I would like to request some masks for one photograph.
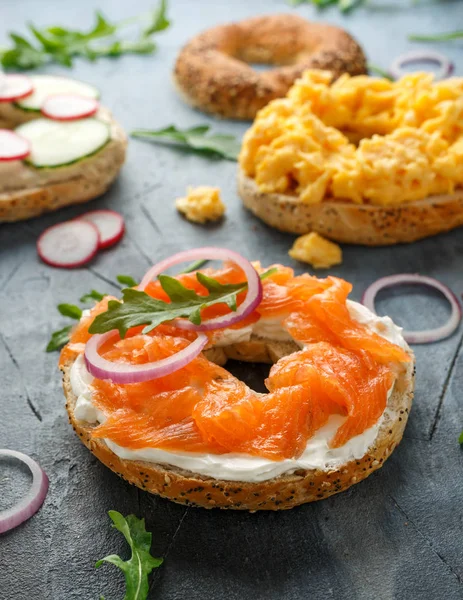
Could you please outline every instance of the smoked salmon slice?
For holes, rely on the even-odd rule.
[[[237,453],[277,460],[300,457],[312,435],[335,414],[346,417],[329,444],[337,448],[377,423],[385,408],[397,365],[411,360],[407,353],[351,318],[346,302],[352,286],[343,280],[333,277],[320,279],[307,275],[295,277],[291,269],[277,265],[276,271],[263,281],[263,298],[255,312],[233,327],[241,328],[262,318],[278,318],[294,339],[304,344],[302,349],[279,360],[272,368],[266,381],[268,394],[256,393],[227,371],[200,355],[182,368],[168,375],[147,382],[121,385],[107,380],[94,379],[91,385],[93,403],[105,416],[105,421],[93,429],[93,437],[109,439],[126,449],[158,448],[170,451],[222,454]],[[196,335],[166,322],[144,336],[140,327],[131,329],[123,340],[110,338],[100,350],[101,355],[110,361],[140,364],[156,361],[175,354],[188,345]],[[94,306],[90,317],[82,320],[72,334],[70,345],[63,350],[61,361],[75,355],[72,344],[84,344],[90,337],[88,329],[94,317],[106,309],[109,297]],[[223,283],[238,283],[244,281],[243,272],[232,264],[218,270],[209,269],[202,271]],[[193,273],[178,276],[184,285],[202,295],[208,294]],[[146,290],[154,297],[169,301],[158,282],[151,282]],[[213,305],[204,312],[203,318],[213,317],[231,310],[225,305]]]

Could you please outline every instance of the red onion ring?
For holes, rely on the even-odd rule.
[[[208,341],[207,335],[198,332],[198,337],[184,349],[167,358],[158,361],[142,364],[134,365],[109,361],[102,357],[98,352],[102,344],[114,337],[119,338],[119,333],[113,330],[107,333],[93,335],[86,345],[84,355],[86,366],[91,375],[99,379],[107,379],[119,384],[139,383],[159,378],[172,373],[184,367],[200,353]]]
[[[410,51],[410,52],[399,55],[392,63],[389,68],[389,72],[394,79],[400,79],[403,75],[410,74],[403,70],[404,65],[416,63],[432,63],[440,66],[439,70],[435,73],[435,79],[438,80],[448,77],[453,71],[453,63],[443,54],[433,51]]]
[[[401,274],[381,278],[368,287],[364,293],[361,302],[371,311],[376,313],[375,306],[375,302],[376,296],[380,290],[400,284],[421,284],[436,289],[442,293],[449,302],[451,306],[451,314],[448,321],[443,325],[437,328],[431,330],[415,331],[404,331],[402,335],[407,342],[414,344],[424,344],[438,341],[448,337],[457,329],[462,317],[462,313],[460,305],[454,293],[446,286],[437,280],[430,277],[423,276],[416,274]]]
[[[182,262],[189,262],[201,259],[230,261],[236,263],[243,271],[247,279],[248,290],[245,299],[235,312],[210,319],[200,325],[196,325],[185,319],[176,321],[177,327],[193,331],[210,331],[228,327],[242,320],[251,313],[260,303],[262,299],[262,284],[258,273],[251,263],[238,253],[227,249],[214,247],[204,247],[178,253],[153,266],[144,276],[138,288],[143,291],[151,281],[167,269]]]
[[[27,520],[35,514],[42,505],[47,494],[49,483],[48,477],[36,461],[23,453],[12,450],[4,449],[0,449],[0,457],[13,457],[18,459],[28,466],[33,476],[32,484],[28,492],[17,504],[12,507],[0,512],[0,534],[8,531],[16,527]]]

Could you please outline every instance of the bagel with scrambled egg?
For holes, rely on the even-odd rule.
[[[256,17],[233,23],[218,26],[205,31],[189,41],[181,51],[177,59],[174,72],[174,81],[179,92],[187,103],[203,111],[220,117],[236,119],[252,119],[260,109],[273,99],[284,96],[291,85],[307,68],[328,69],[337,77],[346,72],[354,75],[366,73],[366,60],[360,45],[343,29],[331,25],[310,22],[296,15],[282,14]],[[251,64],[269,64],[278,67],[268,71],[259,72],[252,68]]]
[[[0,222],[11,222],[32,218],[68,205],[87,202],[103,194],[115,180],[125,160],[127,141],[126,134],[107,109],[100,107],[92,117],[66,122],[54,121],[42,116],[39,105],[46,99],[47,89],[51,95],[67,91],[85,94],[89,97],[95,97],[98,92],[91,86],[66,78],[37,75],[32,77],[35,89],[32,95],[18,102],[0,102],[0,127],[14,130],[29,141],[31,148],[31,155],[23,160],[0,161]],[[72,146],[81,143],[83,150],[79,156],[80,149]]]
[[[363,76],[355,77],[343,76],[333,83],[331,73],[308,71],[290,90],[286,98],[272,102],[259,113],[251,129],[246,133],[240,157],[238,189],[245,206],[270,226],[287,232],[302,234],[314,231],[338,242],[375,246],[412,242],[463,225],[463,155],[463,112],[462,108],[463,80],[456,78],[433,83],[431,74],[410,74],[396,82]]]
[[[280,510],[325,498],[348,488],[381,467],[402,438],[412,401],[414,386],[414,356],[398,329],[388,317],[378,317],[363,306],[345,299],[351,285],[336,278],[320,280],[305,275],[294,277],[292,270],[277,264],[263,284],[262,299],[249,320],[210,332],[206,349],[189,363],[164,376],[139,383],[120,384],[93,374],[90,354],[83,355],[87,344],[100,343],[88,332],[98,316],[105,318],[118,304],[105,299],[83,317],[62,352],[60,361],[68,417],[79,438],[98,459],[124,479],[144,490],[185,505],[246,510]],[[168,324],[143,336],[138,329],[122,340],[117,335],[101,354],[115,364],[121,356],[125,365],[134,360],[140,373],[145,349],[147,361],[186,349],[196,336]],[[273,364],[266,382],[268,394],[258,394],[221,367],[229,358]],[[206,270],[208,276],[217,276],[222,283],[236,278],[229,269],[221,272]],[[198,287],[194,274],[179,275],[182,285]],[[163,292],[158,281],[147,294],[158,299]],[[124,303],[124,312],[130,311],[130,304]]]

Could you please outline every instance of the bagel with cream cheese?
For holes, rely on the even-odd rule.
[[[177,59],[174,72],[174,81],[179,92],[187,103],[200,110],[220,117],[236,119],[252,119],[260,109],[273,99],[284,96],[291,85],[308,68],[331,70],[336,78],[346,72],[354,75],[366,73],[366,59],[360,46],[345,30],[331,25],[310,22],[296,15],[283,14],[255,17],[238,22],[218,26],[205,31],[192,39],[184,46]],[[269,71],[259,72],[252,68],[251,64],[268,64],[277,67]]]
[[[238,189],[244,205],[267,224],[283,231],[300,234],[314,231],[336,241],[374,246],[411,242],[463,225],[463,178],[461,166],[463,159],[463,114],[461,110],[463,77],[434,82],[432,74],[412,73],[395,82],[365,76],[351,77],[345,75],[333,82],[331,73],[308,70],[291,89],[285,99],[276,100],[260,111],[250,130],[245,135],[239,161]]]
[[[352,344],[333,323],[318,321],[311,312],[316,306],[328,308],[321,289],[328,290],[326,300],[338,289],[349,290],[348,284],[334,278],[317,280],[306,275],[294,278],[288,268],[277,266],[277,272],[263,283],[263,297],[255,315],[241,327],[217,330],[211,334],[207,348],[191,365],[146,384],[120,384],[92,378],[83,357],[85,340],[91,339],[88,329],[95,317],[108,309],[107,300],[96,306],[92,314],[85,315],[61,355],[64,394],[70,422],[81,440],[100,461],[129,482],[149,492],[189,506],[251,510],[280,510],[325,498],[348,488],[382,466],[401,439],[408,417],[414,391],[414,355],[389,317],[379,318],[362,306],[338,297],[341,321],[347,318],[347,331],[357,330],[363,340],[357,350],[341,349]],[[251,362],[274,363],[267,381],[268,394],[256,394],[220,366],[230,358]],[[164,342],[183,348],[186,342],[170,338],[186,333],[162,328],[151,339],[134,330],[134,335],[115,343],[106,358],[135,347],[138,358],[145,347],[165,358]],[[318,402],[330,402],[347,392],[343,382],[349,380],[357,389],[350,417],[332,407],[335,412],[313,425],[320,416]],[[176,414],[201,380],[193,410],[194,419]],[[179,446],[179,440],[190,427],[194,429],[193,446]],[[366,365],[365,379],[351,380],[359,364]],[[314,367],[328,386],[320,397]],[[178,276],[184,286],[194,285],[194,274]],[[229,398],[220,394],[234,394],[236,389],[243,390],[244,400]],[[266,310],[278,304],[278,317],[268,318]],[[170,442],[155,442],[159,433],[168,432]],[[296,293],[302,304],[282,291],[285,286]],[[294,457],[289,447],[298,438],[299,449]],[[161,429],[153,428],[153,419],[162,419]],[[304,432],[309,425],[314,429],[305,442]],[[150,288],[149,295],[159,295],[159,286]],[[216,412],[216,398],[226,404]],[[279,420],[280,410],[289,411],[286,418]],[[312,386],[307,388],[306,377],[314,377]],[[295,311],[284,317],[282,307]],[[247,437],[247,427],[259,433]],[[282,404],[270,403],[277,397],[282,398]],[[239,445],[243,431],[245,443],[252,446]],[[219,273],[222,283],[231,279]],[[322,286],[314,295],[313,284]],[[337,362],[343,355],[349,362]],[[209,278],[217,274],[207,269]],[[373,408],[376,401],[380,402],[380,409]],[[205,402],[208,409],[198,409]]]
[[[66,78],[38,75],[31,77],[36,89],[31,96],[17,102],[0,102],[0,128],[13,129],[31,143],[31,156],[23,160],[0,161],[0,223],[23,220],[73,204],[86,202],[103,194],[116,178],[125,159],[127,140],[125,133],[107,109],[100,107],[97,113],[91,117],[67,122],[54,121],[41,115],[40,106],[48,94],[72,93],[95,97],[98,92],[91,86]],[[79,155],[80,149],[71,145],[82,143],[82,155]]]

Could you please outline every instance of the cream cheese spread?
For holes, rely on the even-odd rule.
[[[330,448],[329,444],[347,417],[332,415],[326,424],[310,438],[304,451],[299,458],[279,461],[244,454],[230,453],[220,455],[200,453],[174,452],[155,448],[145,448],[134,450],[119,446],[109,439],[104,440],[111,450],[122,459],[146,461],[161,464],[168,464],[206,476],[231,481],[260,482],[301,469],[311,469],[330,470],[347,462],[363,457],[378,435],[384,413],[377,423],[339,448]],[[70,379],[73,392],[77,397],[75,412],[76,419],[90,423],[103,423],[106,416],[93,405],[91,384],[93,377],[88,373],[82,354],[75,361],[71,369]],[[248,341],[252,334],[275,340],[288,340],[292,339],[283,328],[279,319],[260,319],[257,323],[240,329],[229,329],[222,332],[216,345],[226,346],[241,341]],[[386,339],[408,351],[408,347],[401,333],[401,329],[388,317],[378,317],[362,305],[351,301],[346,301],[352,318],[368,327]],[[392,385],[389,395],[394,391]]]

